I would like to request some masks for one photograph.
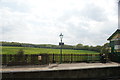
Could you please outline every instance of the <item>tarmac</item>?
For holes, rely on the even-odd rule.
[[[63,70],[69,70],[82,69],[97,68],[113,67],[120,67],[120,64],[118,63],[111,62],[109,63],[67,63],[57,64],[59,63],[55,64],[43,65],[36,65],[22,66],[8,66],[10,67],[2,66],[0,69],[0,73],[16,72],[27,72],[42,71],[48,71]]]

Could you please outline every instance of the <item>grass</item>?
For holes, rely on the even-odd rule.
[[[25,55],[26,54],[43,54],[44,53],[51,54],[55,53],[53,54],[60,54],[60,49],[54,49],[42,48],[38,48],[24,47],[14,47],[2,46],[2,53],[0,54],[17,54],[17,52],[21,49],[23,49]],[[98,52],[85,50],[73,50],[67,49],[63,49],[62,52],[64,54],[100,54]]]

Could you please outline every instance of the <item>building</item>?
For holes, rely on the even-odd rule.
[[[109,56],[110,60],[116,62],[120,62],[120,29],[117,29],[107,40],[111,41],[109,42],[110,46],[110,52]]]
[[[108,40],[110,41],[110,45],[111,53],[120,53],[120,29],[117,29],[107,40]]]

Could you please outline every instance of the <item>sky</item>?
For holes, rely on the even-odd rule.
[[[80,44],[89,45],[94,45],[92,46],[98,45],[102,45],[107,42],[107,38],[112,35],[111,34],[115,32],[118,27],[118,0],[0,0],[0,29],[1,27],[0,34],[0,41],[19,42],[25,43],[42,44],[53,44],[57,45],[60,41],[60,37],[59,36],[61,32],[63,35],[63,41],[65,44],[72,45]]]

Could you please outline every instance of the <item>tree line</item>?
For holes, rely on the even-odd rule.
[[[87,50],[94,51],[102,53],[108,53],[109,51],[108,52],[109,48],[109,45],[110,44],[106,43],[105,44],[101,46],[102,45],[92,46],[80,44],[74,45],[66,45],[66,44],[61,47],[64,49],[68,49],[81,50]],[[49,48],[56,49],[60,49],[60,46],[59,45],[45,44],[32,44],[26,43],[12,42],[0,42],[0,44],[3,44],[0,46],[8,46],[21,47],[28,47],[41,48]]]

